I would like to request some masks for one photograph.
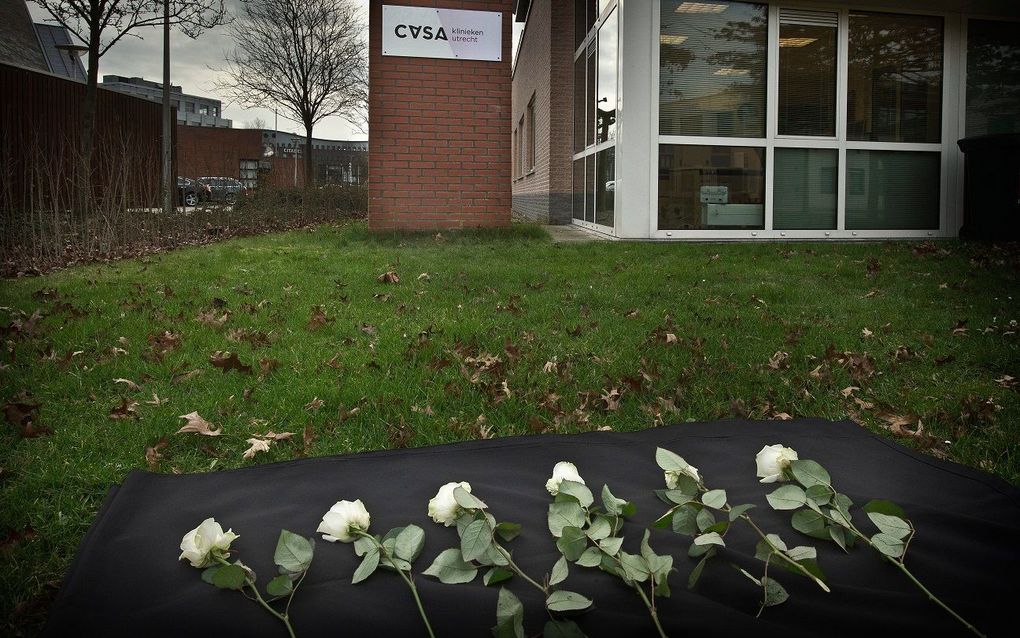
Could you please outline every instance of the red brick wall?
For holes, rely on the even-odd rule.
[[[571,218],[572,164],[573,16],[574,3],[562,0],[533,0],[513,73],[511,129],[518,130],[523,117],[526,126],[521,138],[523,145],[527,138],[526,108],[534,96],[535,110],[535,167],[531,172],[523,165],[522,174],[513,181],[513,212],[520,216],[545,223],[568,224]]]
[[[511,205],[510,118],[511,104],[511,34],[512,0],[390,0],[384,4],[504,12],[502,62],[453,60],[383,56],[381,48],[382,0],[370,0],[369,191],[369,227],[373,230],[405,229],[416,230],[509,225]]]
[[[194,178],[208,176],[240,178],[240,160],[260,160],[262,156],[262,134],[260,130],[250,129],[231,129],[177,125],[177,172],[179,176]]]

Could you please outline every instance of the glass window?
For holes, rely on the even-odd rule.
[[[779,230],[812,229],[832,230],[837,227],[837,181],[838,151],[834,149],[800,149],[776,148],[774,159],[774,228]]]
[[[895,142],[938,143],[941,138],[941,110],[943,39],[943,18],[935,16],[853,12],[849,16],[848,135],[849,140]]]
[[[534,111],[535,103],[535,97],[533,96],[527,107],[526,116],[526,138],[527,142],[526,155],[526,167],[529,171],[535,169],[536,160],[535,137],[535,115]]]
[[[577,153],[583,151],[585,147],[585,94],[586,78],[585,74],[586,66],[586,58],[583,53],[574,63],[574,92],[573,96],[574,144],[574,152]]]
[[[662,230],[705,229],[764,229],[765,148],[750,147],[660,145],[659,164],[659,193],[658,228]]]
[[[584,220],[584,179],[585,159],[574,160],[573,165],[572,210],[573,219]]]
[[[691,2],[676,0],[662,0],[661,5],[660,63],[660,135],[747,137],[765,137],[767,36],[767,5],[736,2]]]
[[[594,221],[596,186],[595,181],[596,177],[595,166],[596,157],[593,153],[585,157],[585,191],[586,195],[585,208],[585,221],[592,222]]]
[[[574,9],[575,41],[574,50],[580,47],[588,33],[594,25],[598,16],[596,5],[597,0],[574,0]]]
[[[847,150],[846,227],[851,230],[878,229],[886,230],[937,229],[939,225],[940,153]]]
[[[1000,133],[1020,133],[1020,23],[995,22],[971,19],[968,23],[967,43],[966,136]]]
[[[614,140],[616,136],[616,122],[618,99],[617,72],[618,50],[618,13],[615,9],[599,29],[598,42],[598,78],[596,112],[596,143],[600,143],[610,140]]]
[[[512,136],[512,149],[513,153],[512,164],[512,177],[516,178],[520,176],[519,156],[519,138],[518,129],[515,128]]]
[[[591,145],[595,143],[595,129],[596,69],[597,56],[596,55],[596,46],[593,42],[589,47],[587,53],[587,77],[585,97],[585,108],[587,125],[585,138],[586,146]]]
[[[610,147],[597,153],[597,167],[596,194],[595,223],[612,227],[614,223],[615,197],[615,147]]]
[[[778,132],[782,135],[794,135],[834,137],[836,113],[836,74],[837,26],[822,26],[795,24],[780,24],[779,51]],[[837,20],[834,13],[831,20]]]

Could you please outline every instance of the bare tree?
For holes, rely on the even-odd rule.
[[[266,129],[267,125],[265,120],[260,117],[257,117],[251,120],[250,120],[245,123],[245,128],[250,129]]]
[[[87,81],[82,113],[80,152],[84,166],[83,177],[86,183],[91,172],[91,162],[96,126],[96,105],[99,59],[125,36],[141,37],[136,33],[140,28],[163,26],[163,0],[34,0],[52,19],[75,35],[88,47],[87,64]],[[224,0],[169,0],[169,23],[193,39],[204,30],[223,23],[226,16]]]
[[[255,107],[276,103],[304,126],[306,139],[305,158],[306,187],[314,182],[311,140],[314,126],[326,117],[339,116],[353,123],[362,117],[367,99],[367,53],[365,25],[351,0],[245,0],[243,12],[229,29],[236,45],[235,51],[227,56],[226,78],[217,87],[245,107]]]

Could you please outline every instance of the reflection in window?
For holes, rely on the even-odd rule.
[[[767,37],[767,5],[738,2],[687,2],[679,0],[662,0],[661,5],[660,63],[660,134],[739,137],[765,137]]]
[[[587,120],[585,141],[587,146],[595,143],[595,112],[596,78],[596,67],[597,59],[595,42],[588,47],[587,54],[587,77],[585,103],[586,120]]]
[[[596,202],[595,215],[595,223],[610,227],[614,225],[615,193],[615,147],[610,147],[597,153],[597,177],[595,185],[596,190],[595,197]]]
[[[574,153],[583,151],[585,147],[585,105],[586,77],[585,73],[586,67],[586,57],[583,53],[574,63],[574,91],[573,95],[574,147]]]
[[[999,133],[1020,133],[1020,24],[1015,23],[969,20],[967,35],[967,61],[966,136]]]
[[[585,202],[585,215],[584,220],[590,222],[594,222],[595,198],[596,191],[595,182],[596,175],[595,170],[595,163],[596,157],[593,153],[585,157],[586,170],[585,171],[585,191],[586,195]]]
[[[574,50],[580,47],[588,33],[594,25],[597,18],[597,13],[596,0],[574,0],[574,15],[575,39]]]
[[[750,147],[659,145],[659,178],[658,229],[663,230],[706,229],[764,229],[765,148]]]
[[[598,79],[596,109],[596,143],[601,143],[616,138],[616,120],[618,99],[617,78],[618,43],[618,13],[615,9],[611,16],[607,18],[599,30],[598,41]]]
[[[940,153],[847,150],[846,228],[852,230],[872,229],[891,230],[922,230],[937,229],[939,225]]]
[[[778,131],[780,135],[835,136],[836,98],[836,66],[837,26],[821,26],[794,24],[781,24],[779,39],[779,72]],[[833,13],[832,19],[835,24],[836,17]]]
[[[838,151],[834,149],[806,149],[776,148],[775,152],[774,167],[774,228],[779,230],[812,229],[830,230],[837,228],[837,179]]]
[[[585,159],[574,160],[573,165],[572,208],[572,218],[580,220],[584,220],[584,186],[585,176],[584,172],[585,166]]]
[[[849,19],[848,136],[849,140],[894,142],[939,143],[941,136],[941,97],[942,87],[943,19],[937,16],[905,15],[853,12]]]

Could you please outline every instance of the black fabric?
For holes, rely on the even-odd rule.
[[[179,476],[133,472],[110,495],[82,543],[45,630],[45,635],[285,636],[283,625],[237,592],[221,591],[201,581],[199,570],[177,560],[180,537],[210,515],[240,535],[233,554],[255,569],[263,586],[275,573],[272,556],[281,527],[312,537],[321,517],[336,500],[361,498],[371,513],[373,533],[414,522],[426,531],[426,548],[414,567],[421,572],[442,549],[458,545],[455,529],[438,526],[427,517],[427,502],[444,482],[467,480],[499,520],[523,523],[524,533],[509,545],[523,569],[539,580],[559,557],[545,522],[550,498],[543,487],[556,461],[572,460],[594,492],[607,482],[617,496],[635,502],[639,512],[625,528],[625,549],[637,553],[642,531],[667,509],[652,493],[664,483],[653,458],[656,446],[669,447],[700,469],[709,486],[727,489],[732,503],[757,503],[751,514],[762,527],[781,534],[788,543],[817,545],[820,562],[833,591],[826,595],[800,576],[773,571],[791,594],[790,600],[756,618],[759,591],[730,565],[734,562],[759,575],[763,564],[753,559],[755,538],[739,525],[727,537],[729,548],[710,564],[695,591],[685,589],[692,562],[685,554],[691,539],[654,529],[650,543],[659,554],[672,553],[678,572],[669,577],[674,596],[658,603],[662,621],[669,635],[828,636],[893,635],[895,631],[932,635],[967,635],[960,625],[923,596],[899,572],[862,546],[847,555],[833,545],[801,536],[789,526],[789,514],[771,511],[763,496],[775,487],[756,482],[754,457],[764,444],[782,443],[823,464],[832,473],[836,487],[860,505],[875,497],[900,503],[918,529],[906,563],[929,588],[989,635],[1013,634],[1014,581],[1020,570],[1020,491],[993,476],[918,454],[846,422],[800,420],[791,422],[730,421],[676,425],[640,432],[529,436],[424,448],[311,459],[222,472]],[[290,609],[298,636],[411,636],[425,635],[408,589],[394,573],[381,570],[356,587],[349,584],[357,562],[352,546],[318,540],[313,565]],[[616,579],[596,570],[573,566],[564,587],[592,597],[597,607],[577,620],[590,637],[651,635],[655,632],[640,599]],[[468,585],[446,585],[419,575],[415,580],[438,636],[486,636],[494,623],[497,588],[484,588],[480,576]],[[526,633],[537,636],[544,622],[540,595],[518,578],[508,584],[526,605]],[[856,512],[860,527],[871,529],[865,515]]]

